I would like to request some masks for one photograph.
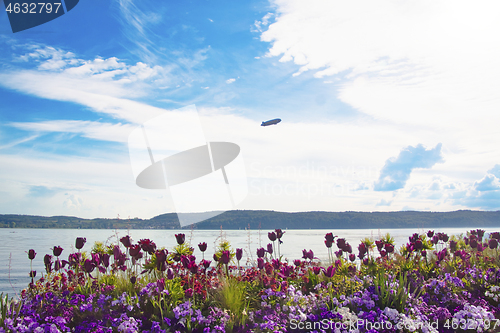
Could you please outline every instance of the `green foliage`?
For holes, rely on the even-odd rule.
[[[14,300],[14,298],[9,298],[7,293],[5,296],[2,292],[0,295],[0,328],[6,328],[4,321],[9,318],[15,320],[19,314],[22,304],[22,302]]]
[[[216,304],[221,308],[228,310],[231,320],[229,324],[229,330],[231,331],[234,325],[242,325],[246,321],[249,310],[250,298],[247,291],[247,283],[238,280],[232,277],[230,277],[221,281],[220,287],[213,296]]]
[[[113,244],[106,246],[105,246],[103,242],[97,241],[95,241],[93,246],[91,250],[91,253],[94,254],[107,254],[112,255],[113,253],[114,244]]]

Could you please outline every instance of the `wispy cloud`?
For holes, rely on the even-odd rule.
[[[435,164],[443,161],[441,154],[441,144],[438,144],[435,148],[427,150],[420,144],[415,147],[409,146],[402,150],[397,157],[388,159],[381,171],[379,178],[374,185],[374,191],[392,191],[404,188],[409,177],[413,169],[420,168],[430,168]]]

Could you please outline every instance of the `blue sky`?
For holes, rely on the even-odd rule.
[[[330,1],[151,1],[115,0],[107,2],[91,0],[81,1],[72,11],[46,24],[13,34],[5,11],[0,11],[0,214],[72,215],[84,217],[149,217],[177,210],[169,190],[148,190],[137,187],[127,140],[134,129],[158,116],[190,105],[215,122],[211,125],[219,139],[239,144],[248,180],[248,195],[237,208],[288,211],[398,211],[402,210],[447,211],[462,209],[500,210],[500,94],[500,35],[499,4],[495,1],[481,1],[473,6],[461,1],[356,2]],[[260,122],[278,117],[284,120],[277,126],[261,127]],[[174,141],[183,142],[182,124]]]

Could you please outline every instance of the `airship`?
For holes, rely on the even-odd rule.
[[[277,123],[281,122],[281,119],[277,118],[278,119],[267,120],[269,121],[262,122],[261,126],[265,126],[274,125],[279,124]]]

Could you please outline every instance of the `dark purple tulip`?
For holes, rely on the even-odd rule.
[[[313,266],[312,269],[315,275],[317,275],[322,271],[321,267],[315,266]]]
[[[334,254],[338,257],[336,258],[340,258],[343,254],[343,251],[341,250],[337,250],[339,251],[335,251]]]
[[[418,233],[415,233],[410,237],[409,238],[410,243],[412,243],[416,242],[419,238],[419,237]]]
[[[417,250],[421,250],[423,248],[423,244],[421,240],[419,239],[415,241],[414,244],[414,248]]]
[[[84,263],[84,268],[87,273],[91,273],[94,270],[95,266],[95,265],[91,260],[87,259],[86,259]]]
[[[272,259],[271,264],[272,262],[272,267],[276,270],[278,270],[280,268],[281,264],[280,260],[276,259]]]
[[[199,243],[198,246],[201,252],[205,252],[207,249],[207,243],[205,242],[201,242],[203,243]]]
[[[187,288],[189,289],[185,290],[185,297],[187,298],[191,298],[193,295],[193,289],[191,288]]]
[[[257,254],[258,258],[260,258],[264,257],[265,253],[265,249],[264,248],[260,248],[258,249],[257,250]]]
[[[435,234],[432,238],[432,240],[431,240],[433,244],[437,244],[439,241],[439,237],[436,235]]]
[[[434,235],[434,231],[430,231],[430,229],[427,233],[428,238],[432,238]]]
[[[498,246],[498,242],[497,240],[492,238],[493,239],[490,239],[488,244],[489,244],[490,249],[496,249]]]
[[[36,271],[30,271],[29,276],[29,277],[33,278],[36,277]]]
[[[457,271],[457,277],[461,279],[465,277],[465,273],[462,271]]]
[[[442,236],[442,241],[446,243],[447,241],[448,243],[449,237],[448,235],[443,233]]]
[[[165,271],[166,269],[166,263],[167,253],[169,253],[165,250],[160,250],[155,252],[156,258],[156,265],[158,270],[161,271]]]
[[[304,248],[303,253],[303,258],[306,259],[313,260],[314,258],[314,254],[312,250],[306,251]]]
[[[28,258],[31,260],[35,259],[36,255],[36,254],[35,250],[31,249],[27,252],[28,254]]]
[[[344,250],[346,246],[346,242],[345,238],[341,238],[337,239],[337,247],[342,250],[344,251],[346,250]]]
[[[57,257],[60,256],[61,252],[62,254],[63,248],[59,246],[55,246],[53,249],[53,255]]]
[[[183,265],[184,268],[188,268],[189,263],[191,262],[187,256],[183,255],[181,255],[181,260],[180,260],[182,265]]]
[[[360,243],[358,247],[359,254],[362,258],[368,251],[368,250],[365,243],[361,242],[363,243]]]
[[[197,274],[198,270],[198,265],[193,261],[192,261],[188,264],[187,269],[193,274]]]
[[[375,241],[378,251],[381,251],[384,245],[384,242],[380,240],[376,240],[378,241]]]
[[[52,256],[48,254],[47,253],[44,257],[44,263],[46,267],[47,272],[49,272],[53,269],[51,269],[52,263]]]
[[[99,254],[100,258],[100,260],[103,266],[108,267],[109,265],[109,261],[110,255],[106,253],[102,254]]]
[[[457,248],[457,242],[452,240],[449,243],[450,250],[451,252],[455,252]]]
[[[185,234],[181,233],[179,234],[175,234],[176,239],[178,244],[180,245],[184,244],[185,240]]]
[[[334,266],[329,266],[325,272],[324,271],[325,276],[329,278],[333,277],[334,273],[335,275],[336,270]]]
[[[381,256],[381,257],[385,257],[387,254],[386,250],[381,250],[379,251]]]
[[[356,261],[355,260],[355,254],[350,254],[349,256],[349,260],[352,262]]]
[[[163,278],[158,280],[157,279],[156,284],[157,286],[160,291],[163,291],[165,288],[165,279]]]
[[[293,270],[293,267],[285,265],[281,268],[279,275],[280,277],[285,278],[289,277]]]
[[[242,258],[243,250],[241,248],[237,248],[236,251],[236,257],[237,261],[240,261]]]
[[[276,233],[274,232],[270,232],[268,233],[268,237],[272,242],[276,241],[277,237]]]
[[[86,242],[86,238],[78,237],[77,239],[76,237],[75,248],[79,250],[83,248],[83,247]]]
[[[221,255],[221,258],[220,259],[223,264],[227,265],[229,263],[230,259],[230,252],[228,251],[223,251]]]
[[[324,241],[327,248],[331,248],[333,244],[334,243],[327,240]]]
[[[168,268],[167,271],[167,279],[172,280],[174,277],[174,273],[172,269],[173,268]]]
[[[500,232],[494,232],[492,233],[491,234],[491,238],[496,239],[498,241],[500,241]]]
[[[346,243],[345,251],[349,253],[352,253],[352,248],[350,244]]]
[[[267,246],[267,252],[271,254],[273,253],[273,247],[271,243],[270,242]]]
[[[141,248],[140,245],[136,244],[135,245],[131,245],[129,248],[129,252],[130,256],[134,257],[134,258],[138,256],[140,252]]]
[[[201,262],[205,269],[208,269],[209,265],[210,267],[211,261],[206,260],[202,260]]]
[[[479,243],[477,245],[477,250],[478,252],[482,252],[484,249],[488,247],[489,246],[484,247],[483,244]]]
[[[394,246],[391,244],[386,243],[384,246],[384,248],[387,253],[391,253],[394,252]]]
[[[130,282],[133,284],[135,284],[137,279],[136,276],[132,276],[131,278],[130,276]]]
[[[300,266],[302,262],[300,261],[302,260],[297,259],[296,258],[293,262],[295,266]]]
[[[98,268],[99,272],[104,274],[105,272],[106,274],[106,268],[102,266],[99,266]]]
[[[258,266],[259,269],[263,269],[264,267],[264,260],[262,258],[258,258],[257,260]]]
[[[470,239],[469,243],[472,248],[476,248],[478,247],[478,243],[477,239],[473,238],[471,239]]]
[[[362,261],[364,265],[368,265],[369,261],[368,258],[364,258],[366,259],[362,259],[364,260]]]
[[[281,229],[275,229],[275,234],[276,232],[277,239],[281,239],[284,233]]]
[[[478,240],[482,240],[483,236],[484,236],[485,230],[479,229],[476,230],[477,236],[480,239]]]
[[[443,261],[447,254],[447,250],[446,248],[441,251],[440,251],[436,254],[437,256],[438,261]]]
[[[219,259],[216,253],[215,255],[214,253],[213,258],[216,263],[217,261],[218,263]]]
[[[421,252],[421,256],[424,257],[426,257],[427,253],[426,250],[422,250]]]
[[[327,233],[325,236],[325,241],[328,241],[329,243],[333,243],[336,236],[332,235],[334,234],[330,232],[331,233]]]
[[[128,248],[132,245],[132,241],[129,235],[125,236],[121,238],[120,237],[120,242],[127,248]]]
[[[156,244],[152,241],[148,239],[142,239],[138,242],[142,249],[144,251],[151,255],[155,252],[156,248]]]
[[[54,269],[57,271],[59,271],[61,267],[61,262],[59,258],[55,261],[54,265]]]
[[[352,265],[348,267],[348,271],[352,274],[356,273],[357,269],[356,270],[356,266],[352,266]]]
[[[466,245],[469,245],[469,238],[465,237],[464,236],[464,241]]]

